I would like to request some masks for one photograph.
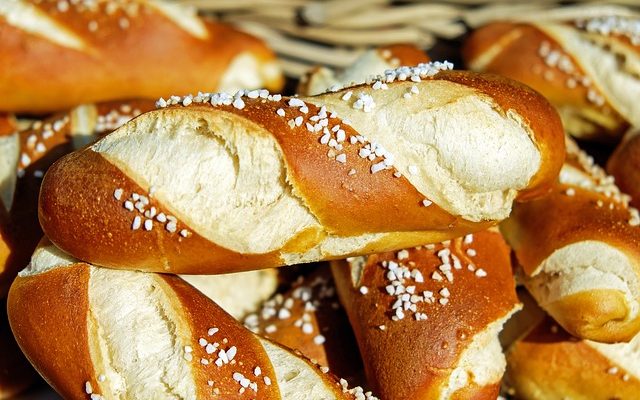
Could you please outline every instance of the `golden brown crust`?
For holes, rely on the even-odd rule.
[[[516,397],[525,400],[560,398],[569,398],[578,400],[597,399],[635,399],[640,391],[640,381],[626,372],[623,368],[583,341],[571,336],[555,324],[550,318],[546,318],[525,338],[515,343],[507,353],[507,383],[514,390]]]
[[[583,81],[585,74],[572,54],[565,53],[557,41],[533,24],[499,22],[489,24],[473,32],[464,44],[463,55],[467,65],[474,70],[499,74],[524,83],[541,93],[560,110],[584,122],[603,126],[588,129],[582,124],[573,126],[570,122],[566,129],[573,134],[580,134],[579,130],[586,130],[582,135],[598,136],[600,130],[607,131],[609,136],[619,136],[629,124],[607,101],[599,102],[602,95],[587,81]],[[562,61],[547,59],[550,53],[556,53]]]
[[[57,1],[45,1],[35,5],[54,21],[67,28],[70,34],[79,37],[83,43],[82,49],[66,48],[45,38],[31,34],[9,24],[0,17],[0,35],[3,39],[0,49],[0,58],[13,68],[2,68],[0,91],[5,94],[0,101],[0,110],[27,112],[43,112],[65,109],[80,104],[128,98],[156,98],[177,93],[183,94],[218,88],[222,77],[234,57],[245,52],[253,55],[259,64],[274,62],[274,54],[258,39],[220,23],[203,20],[209,37],[201,39],[189,33],[154,8],[136,0],[138,12],[128,13],[120,9],[110,15],[106,10],[107,2],[100,2],[96,12],[88,10],[80,11],[81,6],[72,5],[64,12],[58,12]],[[273,81],[262,82],[267,87],[278,91],[284,82],[280,76]]]
[[[55,390],[63,397],[77,399],[86,398],[85,385],[87,381],[94,387],[98,387],[97,375],[92,363],[90,354],[87,318],[89,311],[88,284],[89,278],[89,266],[85,264],[78,264],[71,268],[63,268],[48,272],[46,280],[39,277],[25,277],[15,280],[10,292],[7,305],[10,323],[17,342],[31,363]]]
[[[622,192],[629,194],[631,198],[630,204],[636,208],[640,207],[640,134],[635,134],[620,143],[609,159],[607,165],[607,171],[615,177],[616,184]]]
[[[3,355],[0,358],[0,399],[8,399],[15,396],[29,387],[38,379],[37,375],[20,350],[11,331],[6,312],[6,300],[0,300],[0,353]]]
[[[413,66],[430,61],[430,57],[421,49],[415,45],[406,43],[402,44],[396,44],[383,46],[378,49],[378,52],[393,65],[406,66]]]
[[[401,258],[395,253],[384,253],[369,256],[363,267],[359,280],[354,286],[349,265],[344,261],[333,262],[332,266],[339,295],[345,307],[358,341],[368,379],[382,399],[439,398],[462,353],[472,341],[474,336],[484,331],[488,325],[506,317],[518,304],[510,263],[509,249],[497,232],[484,231],[473,235],[473,244],[465,244],[462,238],[453,240],[448,248],[461,262],[461,269],[453,268],[451,283],[439,267],[444,263],[437,253],[446,247],[441,245],[409,250]],[[397,321],[397,310],[392,308],[397,298],[388,294],[387,288],[390,284],[387,268],[383,268],[385,262],[393,261],[420,271],[425,283],[417,283],[408,278],[405,287],[415,286],[415,295],[423,295],[423,291],[432,291],[434,302],[418,302],[417,313],[426,312],[427,320],[418,321],[411,311],[404,310],[405,316]],[[477,398],[495,398],[495,382],[488,386],[471,390]],[[472,257],[467,254],[471,247],[478,253]],[[475,272],[469,271],[468,264],[474,265]],[[444,287],[448,290],[447,296],[442,295]],[[440,273],[439,278],[433,276],[434,272]],[[415,346],[408,343],[420,343]]]

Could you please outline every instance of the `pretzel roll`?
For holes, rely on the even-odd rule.
[[[504,323],[520,306],[516,295],[510,260],[510,250],[498,232],[485,231],[440,244],[380,254],[331,263],[338,293],[355,333],[363,359],[368,380],[382,399],[493,399],[497,397],[505,363],[498,337]]]
[[[524,283],[538,303],[567,331],[580,338],[604,342],[628,341],[640,331],[640,220],[637,209],[628,206],[628,196],[621,194],[613,180],[568,138],[568,159],[562,170],[558,187],[548,197],[515,207],[512,216],[502,224],[503,232],[511,245],[522,268]]]
[[[8,299],[9,320],[18,343],[30,361],[61,396],[70,399],[152,398],[157,399],[181,398],[190,399],[229,398],[299,399],[306,398],[341,399],[354,398],[333,375],[324,373],[309,361],[264,338],[253,334],[204,295],[176,276],[104,269],[76,261],[48,243],[43,243],[35,252],[29,265],[14,281]]]
[[[194,11],[168,1],[156,0],[104,0],[92,1],[54,0],[9,0],[0,3],[0,54],[4,67],[0,73],[0,111],[39,113],[67,109],[79,104],[134,98],[155,98],[173,93],[187,93],[199,90],[232,90],[264,87],[279,90],[284,82],[273,53],[258,39],[222,24],[198,17]]]
[[[246,315],[259,309],[262,304],[274,295],[278,286],[278,274],[276,269],[263,269],[229,274],[213,275],[185,275],[180,277],[186,281],[212,300],[228,313],[238,320],[242,320]]]
[[[188,274],[213,274],[338,258],[444,240],[487,227],[508,216],[514,199],[538,196],[555,180],[565,151],[559,119],[551,106],[540,96],[512,82],[464,72],[438,72],[447,65],[437,64],[397,70],[371,84],[308,98],[285,98],[262,91],[241,92],[234,97],[225,94],[203,95],[159,101],[162,108],[142,115],[90,147],[60,160],[46,175],[40,197],[40,223],[54,244],[76,257],[102,266]]]
[[[428,55],[416,46],[408,44],[396,44],[368,50],[358,57],[353,64],[341,71],[337,71],[324,67],[316,67],[301,77],[297,92],[302,95],[309,96],[323,93],[332,88],[365,83],[368,76],[376,76],[388,69],[393,69],[403,66],[412,66],[430,61]]]
[[[507,373],[506,378],[510,393],[514,394],[516,398],[526,400],[570,399],[574,400],[611,399],[630,400],[637,399],[640,388],[640,369],[638,363],[640,356],[640,336],[636,336],[629,343],[605,344],[574,338],[561,328],[549,317],[542,321],[524,338],[513,344],[507,353]]]
[[[0,138],[0,298],[4,298],[14,277],[21,268],[28,263],[30,256],[42,236],[42,231],[38,222],[37,213],[38,196],[43,175],[51,164],[65,154],[82,147],[134,117],[153,108],[153,103],[145,99],[126,102],[113,102],[79,106],[69,111],[57,114],[43,121],[36,121],[28,129]]]
[[[625,137],[608,160],[607,166],[607,170],[615,179],[616,184],[623,192],[628,193],[631,197],[630,204],[636,208],[640,207],[640,130],[631,130]]]
[[[620,17],[610,16],[571,21],[543,21],[523,23],[512,23],[506,22],[492,23],[474,32],[465,44],[463,54],[469,68],[478,71],[497,73],[523,82],[537,90],[550,100],[559,110],[566,129],[572,135],[587,139],[610,140],[619,137],[630,124],[640,125],[640,104],[637,100],[640,96],[640,38],[637,27],[640,22],[637,17]]]
[[[248,315],[243,322],[252,331],[287,347],[298,351],[308,358],[315,361],[324,369],[346,378],[351,382],[361,383],[363,366],[357,350],[357,345],[344,310],[338,301],[335,286],[329,265],[324,263],[307,276],[302,276],[284,293],[278,294],[264,303],[258,312]]]

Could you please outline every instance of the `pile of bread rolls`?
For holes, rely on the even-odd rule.
[[[489,399],[634,398],[640,384],[640,218],[637,208],[640,137],[632,128],[608,162],[611,178],[565,132],[581,138],[615,140],[634,123],[640,21],[607,16],[546,24],[502,23],[481,28],[469,38],[463,50],[470,71],[454,70],[450,62],[430,62],[425,53],[408,43],[365,51],[354,65],[338,72],[319,66],[300,80],[296,95],[282,95],[284,81],[273,53],[258,39],[172,3],[158,0],[11,0],[0,4],[0,51],[10,62],[1,68],[0,133],[0,297],[8,315],[0,314],[0,399],[17,395],[37,379],[31,365],[61,397],[72,399]],[[619,68],[615,77],[593,59],[610,61]]]

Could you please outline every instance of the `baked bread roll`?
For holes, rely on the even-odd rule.
[[[506,364],[498,337],[504,323],[520,306],[516,296],[510,261],[510,250],[498,232],[484,231],[440,244],[353,259],[331,262],[339,296],[346,310],[355,333],[364,362],[368,380],[382,399],[496,399]]]
[[[244,320],[245,326],[254,332],[287,347],[298,351],[325,369],[358,384],[363,384],[363,367],[354,337],[344,310],[338,300],[329,264],[323,263],[308,275],[299,277],[285,293],[279,293],[264,303],[260,310],[247,316]]]
[[[631,131],[626,134],[623,140],[618,146],[607,162],[607,170],[615,179],[616,184],[623,192],[628,193],[631,197],[630,204],[636,208],[640,207],[640,131],[636,129]]]
[[[240,321],[250,313],[254,312],[259,309],[262,304],[274,295],[278,287],[278,274],[276,269],[263,269],[229,274],[213,275],[184,275],[180,277],[211,299],[225,311]]]
[[[134,117],[153,108],[153,102],[146,100],[124,102],[113,102],[79,106],[69,111],[57,114],[43,121],[35,121],[30,128],[19,132],[13,131],[8,135],[0,136],[0,298],[4,298],[14,277],[28,262],[32,253],[42,236],[42,231],[38,222],[37,213],[38,196],[43,175],[51,164],[63,155],[82,147]]]
[[[332,88],[355,84],[364,84],[368,76],[376,76],[388,69],[395,69],[401,66],[413,66],[430,61],[429,57],[420,49],[416,46],[407,44],[397,44],[395,45],[383,46],[365,51],[353,64],[341,71],[337,71],[323,66],[316,67],[301,77],[297,92],[302,95],[309,96],[324,93]]]
[[[628,205],[628,197],[620,192],[613,182],[614,181],[568,138],[567,148],[568,157],[560,175],[560,184],[549,196],[526,204],[517,204],[511,217],[501,225],[504,234],[510,244],[523,271],[523,282],[541,307],[571,334],[580,338],[610,343],[631,340],[640,330],[640,221],[638,210]]]
[[[511,81],[464,72],[441,72],[450,65],[437,63],[395,70],[369,84],[308,98],[285,98],[262,91],[239,92],[235,97],[224,94],[205,94],[159,101],[161,109],[141,115],[92,146],[58,161],[45,176],[40,198],[40,223],[53,243],[75,257],[103,266],[185,274],[213,274],[332,259],[443,240],[487,227],[508,216],[515,198],[524,200],[544,194],[557,175],[565,152],[560,122],[554,110],[541,96]]]
[[[28,388],[37,380],[37,375],[18,347],[9,326],[6,311],[6,299],[1,299],[0,304],[0,399],[8,399],[12,398]]]
[[[637,29],[638,17],[601,16],[584,20],[568,21],[544,21],[521,23],[498,22],[490,24],[473,32],[464,45],[463,55],[469,68],[478,71],[497,73],[525,83],[537,90],[550,100],[559,110],[568,133],[581,138],[604,140],[611,140],[621,136],[628,125],[640,125],[640,104],[637,100],[640,96],[640,36]]]
[[[507,384],[510,388],[508,392],[519,399],[527,400],[569,399],[576,400],[611,399],[630,400],[637,399],[640,392],[640,371],[638,367],[640,356],[640,336],[634,337],[629,343],[607,344],[578,339],[568,334],[549,317],[540,322],[525,338],[516,342],[507,353]]]
[[[306,398],[339,399],[356,398],[343,387],[334,376],[323,372],[307,360],[268,340],[253,334],[204,295],[176,276],[104,269],[78,262],[48,243],[44,243],[35,252],[30,264],[14,281],[8,299],[9,320],[18,343],[36,369],[64,398],[73,399],[151,398],[156,399],[182,398],[187,399],[229,398],[302,399]]]
[[[80,104],[135,98],[155,99],[174,93],[184,94],[201,90],[230,90],[265,87],[279,91],[284,81],[274,55],[261,40],[222,24],[198,17],[194,11],[168,1],[156,0],[117,0],[95,1],[53,0],[13,0],[0,3],[0,51],[4,66],[0,72],[0,110],[25,113],[40,113],[68,109]]]

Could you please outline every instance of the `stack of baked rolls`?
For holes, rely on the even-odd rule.
[[[607,141],[618,139],[630,125],[640,125],[640,108],[636,99],[640,96],[640,36],[638,26],[640,19],[636,16],[619,16],[603,15],[579,20],[544,20],[533,22],[495,22],[476,30],[466,42],[463,51],[468,67],[473,70],[497,73],[526,83],[544,95],[558,108],[568,133],[577,137]]]
[[[273,52],[260,40],[226,25],[197,16],[193,10],[162,0],[110,0],[88,1],[62,0],[9,0],[0,2],[0,55],[3,64],[0,70],[0,113],[8,115],[0,121],[0,270],[0,301],[4,304],[10,286],[18,271],[27,264],[42,234],[37,217],[37,203],[41,181],[48,167],[61,156],[91,143],[136,116],[154,108],[158,97],[205,88],[209,90],[231,90],[268,87],[278,91],[282,87],[283,78]],[[3,313],[1,319],[0,398],[13,395],[27,387],[34,377],[20,363],[13,338],[5,337],[9,329]],[[276,272],[265,271],[250,278],[262,277],[255,292],[230,306],[227,300],[232,297],[218,291],[218,298],[239,317],[273,293],[277,285]],[[221,284],[218,279],[203,277],[196,284],[205,291]]]
[[[383,354],[364,344],[377,334],[382,346],[400,345],[393,332],[414,332],[424,338],[438,334],[439,339],[419,344],[421,354],[442,353],[416,372],[419,385],[415,396],[495,396],[504,367],[496,337],[505,319],[518,308],[507,248],[497,232],[486,230],[507,217],[516,201],[530,201],[546,194],[557,179],[564,157],[564,141],[560,118],[548,102],[534,91],[507,79],[451,70],[450,63],[432,63],[394,69],[360,84],[309,97],[285,97],[262,90],[243,90],[235,94],[209,93],[159,99],[157,110],[144,113],[96,142],[57,161],[45,175],[40,193],[39,216],[44,232],[52,243],[44,242],[15,281],[9,296],[9,316],[17,341],[37,370],[65,397],[188,398],[370,398],[372,393],[348,388],[328,371],[331,364],[319,366],[244,328],[217,305],[175,275],[223,273],[372,254],[361,278],[376,278],[366,287],[354,287],[340,274],[357,275],[353,265],[334,266],[340,292],[365,361],[381,360],[379,366],[366,367],[370,382],[385,398],[407,394],[398,367],[411,350],[408,346],[396,356],[393,377],[386,386]],[[319,297],[329,297],[330,283],[326,277],[310,277],[312,283],[292,287],[291,298],[274,301],[268,308],[286,322],[294,311],[304,314],[291,324],[319,345],[331,344],[306,285],[320,290]],[[395,315],[362,315],[360,296],[370,302],[392,296],[378,280],[391,279],[376,263],[397,259],[401,265],[393,295],[403,302],[399,308],[388,302]],[[249,316],[246,323],[275,339],[278,329]],[[370,332],[361,318],[376,318],[375,332]],[[50,313],[32,312],[46,305]],[[463,290],[472,293],[463,301]]]

